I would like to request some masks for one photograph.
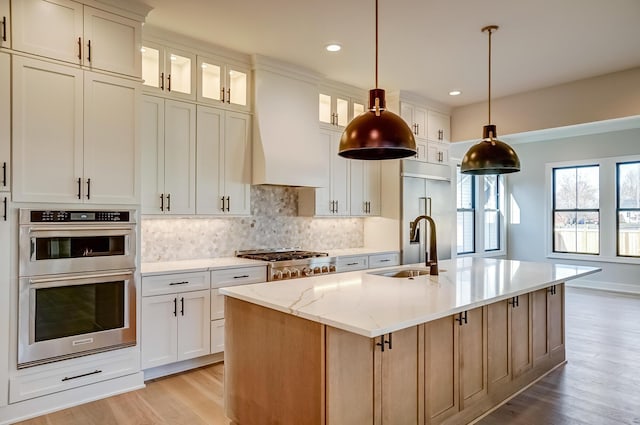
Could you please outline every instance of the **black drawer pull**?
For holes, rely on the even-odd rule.
[[[247,275],[241,275],[239,276],[235,276],[232,278],[237,279],[248,278],[251,276]]]
[[[172,282],[168,285],[170,286],[181,285],[187,284],[190,282],[186,281],[181,281],[183,282]]]
[[[95,370],[95,371],[70,377],[65,377],[61,380],[62,382],[80,378],[96,374],[102,373],[102,371],[100,370]]]

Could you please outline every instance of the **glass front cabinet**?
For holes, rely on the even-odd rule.
[[[197,98],[198,102],[206,103],[217,106],[223,106],[230,107],[237,110],[246,111],[250,111],[250,70],[248,66],[239,64],[230,63],[220,58],[198,56],[197,61],[197,79],[198,83],[197,92]]]
[[[141,50],[142,54],[142,69],[143,87],[145,91],[180,99],[191,100],[196,100],[195,86],[196,76],[196,67],[195,69],[196,58],[195,54],[155,43],[151,42],[145,41]]]

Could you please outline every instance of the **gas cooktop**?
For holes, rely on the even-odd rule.
[[[328,253],[302,250],[297,248],[289,249],[273,249],[251,250],[237,251],[236,256],[242,258],[266,261],[270,263],[268,266],[268,281],[291,279],[336,272],[336,259],[333,257],[329,257]]]

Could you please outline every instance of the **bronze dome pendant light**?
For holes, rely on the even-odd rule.
[[[370,160],[395,159],[414,156],[416,152],[416,145],[414,136],[409,127],[402,118],[386,109],[385,94],[383,89],[378,88],[378,0],[375,0],[375,7],[375,89],[369,90],[369,109],[352,120],[345,129],[341,137],[338,155],[351,159]]]
[[[483,139],[471,147],[469,149],[464,156],[461,165],[461,173],[475,175],[490,175],[511,173],[520,171],[520,161],[515,151],[507,144],[497,139],[496,125],[491,124],[491,34],[499,28],[495,24],[482,28],[482,32],[488,32],[489,38],[489,74],[488,95],[488,125],[483,126]]]

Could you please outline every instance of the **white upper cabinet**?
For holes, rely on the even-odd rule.
[[[10,55],[0,51],[0,168],[0,192],[6,191],[10,191],[11,162],[10,158],[11,154],[11,122],[11,99],[10,95],[11,91],[10,82],[11,71],[10,62]]]
[[[430,140],[442,142],[450,142],[450,119],[449,115],[444,114],[434,111],[428,110],[428,139]]]
[[[250,139],[250,115],[198,105],[197,110],[197,176],[196,213],[201,214],[217,214],[246,215],[250,214],[250,184],[251,180]]]
[[[90,7],[71,0],[21,0],[12,2],[12,45],[13,49],[101,70],[139,77],[141,72],[140,46],[141,42],[141,22]]]
[[[364,102],[357,97],[344,94],[325,88],[321,88],[319,94],[319,121],[324,127],[333,128],[337,127],[341,128],[346,127],[349,122],[356,116],[364,112],[365,108]]]
[[[142,67],[143,91],[179,99],[196,100],[195,86],[196,80],[196,55],[186,51],[150,41],[144,40],[142,50]]]
[[[197,101],[210,104],[220,107],[225,107],[247,112],[251,109],[250,98],[250,71],[249,67],[245,65],[232,63],[221,58],[197,56]]]
[[[380,215],[380,204],[381,166],[380,161],[372,161],[350,160],[350,214],[353,216],[371,216]]]
[[[14,56],[13,61],[13,142],[14,200],[29,202],[102,203],[137,204],[137,149],[138,83],[83,71],[78,68]]]
[[[400,115],[409,126],[416,139],[427,139],[427,117],[428,113],[427,110],[418,106],[402,101],[400,105]]]
[[[10,4],[10,0],[0,0],[0,47],[11,48],[11,27]]]
[[[142,214],[195,214],[196,112],[195,105],[183,102],[168,100],[151,96],[143,96],[142,119]]]

